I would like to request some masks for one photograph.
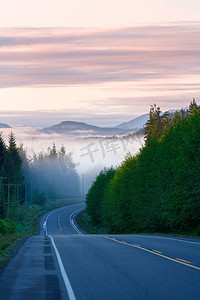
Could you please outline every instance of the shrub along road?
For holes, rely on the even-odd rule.
[[[144,235],[92,235],[82,234],[75,226],[73,222],[73,213],[83,208],[85,204],[76,204],[52,211],[42,217],[40,235],[30,237],[20,249],[17,254],[9,263],[0,277],[0,288],[1,294],[0,299],[12,299],[16,300],[31,299],[49,299],[91,300],[100,299],[117,300],[130,299],[167,300],[171,299],[182,300],[190,299],[197,300],[200,296],[200,240]]]

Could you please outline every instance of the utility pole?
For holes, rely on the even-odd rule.
[[[9,208],[10,204],[10,186],[8,183],[8,199],[7,206],[8,204],[7,211],[7,218],[9,218],[9,212],[10,206]]]
[[[27,199],[27,183],[25,183],[25,210],[27,215],[27,204],[28,206]]]
[[[17,184],[17,219],[18,221],[19,213],[19,184]]]
[[[1,194],[1,182],[2,178],[0,176],[0,217],[2,217],[2,212],[3,214],[2,209],[3,211],[3,206],[1,202],[1,197],[2,199]]]
[[[82,200],[85,201],[85,188],[84,190],[85,181],[84,183],[85,179],[84,181],[85,177],[84,179],[85,174],[82,174]]]
[[[0,177],[0,217],[4,216],[3,215],[3,210],[2,195],[2,182],[4,179],[8,179],[5,177]]]
[[[30,202],[32,207],[32,180],[30,184],[31,184],[31,199]]]
[[[54,188],[55,178],[55,174],[54,173],[50,174],[52,175],[52,184]]]

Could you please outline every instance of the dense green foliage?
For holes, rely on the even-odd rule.
[[[13,245],[18,240],[32,234],[38,233],[39,217],[49,210],[72,203],[77,203],[77,199],[75,200],[71,197],[79,195],[79,179],[72,161],[71,153],[67,154],[63,146],[57,154],[55,145],[45,154],[41,153],[32,159],[28,158],[22,144],[18,148],[16,142],[15,137],[11,131],[9,138],[8,145],[5,144],[2,134],[0,134],[0,269],[5,263],[10,256],[10,250],[12,253]],[[54,197],[64,198],[58,200]],[[46,199],[48,198],[54,198],[54,200]]]
[[[188,111],[182,111],[174,115],[174,118],[170,119],[167,113],[161,115],[160,110],[155,106],[151,107],[150,116],[145,128],[145,145],[135,157],[128,155],[115,173],[113,179],[108,179],[107,182],[103,182],[103,189],[95,182],[88,194],[87,209],[92,221],[97,224],[107,227],[113,232],[129,232],[133,231],[142,232],[186,232],[195,229],[199,232],[200,220],[200,111],[194,99],[191,103]],[[95,198],[100,192],[100,197]]]
[[[100,172],[92,186],[88,192],[86,197],[87,207],[88,212],[92,219],[92,222],[97,225],[101,222],[101,210],[100,212],[102,202],[104,197],[105,191],[108,185],[110,180],[113,178],[116,171],[112,168],[108,169],[104,169],[104,170]]]
[[[25,194],[24,177],[22,169],[22,159],[19,150],[16,145],[15,137],[11,131],[9,138],[9,142],[7,147],[5,143],[2,134],[0,134],[0,218],[10,217],[9,216],[12,212],[13,206],[16,206],[17,199],[16,198],[16,193],[17,185],[20,186],[20,192],[24,203]]]
[[[72,161],[71,153],[67,154],[63,145],[58,153],[57,152],[55,144],[49,149],[47,154],[40,153],[32,158],[28,158],[22,144],[18,148],[16,142],[15,137],[11,131],[9,138],[8,145],[5,144],[2,134],[0,134],[0,236],[5,236],[8,234],[14,233],[13,224],[24,221],[30,215],[33,205],[46,206],[47,198],[75,198],[79,192],[79,180]]]
[[[3,236],[7,235],[8,234],[14,233],[16,228],[15,223],[13,220],[5,219],[0,219],[0,237]]]
[[[46,206],[36,205],[32,205],[29,209],[28,214],[24,214],[23,206],[20,207],[19,217],[20,216],[19,220],[14,220],[16,221],[6,219],[0,220],[0,270],[7,262],[12,256],[14,250],[19,248],[21,244],[21,241],[17,241],[27,237],[34,234],[38,234],[39,230],[39,218],[45,213],[50,210],[67,205],[73,204],[77,203],[77,199],[73,199],[47,200]]]

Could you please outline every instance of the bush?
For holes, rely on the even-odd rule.
[[[11,234],[15,232],[15,222],[9,219],[0,219],[0,234],[3,236],[9,234]]]

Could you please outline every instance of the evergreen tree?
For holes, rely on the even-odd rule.
[[[186,114],[184,110],[175,113],[174,121],[170,122],[167,115],[160,116],[160,110],[157,111],[155,106],[151,107],[150,118],[146,127],[147,140],[146,144],[135,157],[127,156],[120,167],[119,166],[113,177],[110,181],[104,173],[100,173],[87,195],[87,211],[94,224],[99,226],[108,228],[109,232],[116,233],[127,232],[176,232],[187,233],[193,231],[200,235],[200,227],[199,223],[200,217],[200,190],[199,186],[200,178],[200,111],[196,103],[193,101],[190,106],[190,113]],[[159,132],[158,124],[163,129]]]
[[[169,114],[170,113],[166,112],[162,115],[161,112],[160,107],[157,107],[156,104],[152,105],[151,104],[150,110],[149,119],[146,124],[144,128],[145,136],[145,141],[147,145],[150,142],[157,142],[160,138],[166,131],[169,127],[170,123]]]
[[[105,168],[97,177],[94,183],[88,192],[87,196],[86,197],[87,206],[87,210],[92,220],[93,224],[97,225],[102,221],[101,218],[101,207],[104,196],[105,191],[109,183],[113,178],[116,171],[116,170],[112,168],[108,169]]]
[[[173,118],[172,123],[174,125],[180,121],[181,119],[180,113],[177,111],[176,111]]]
[[[190,103],[188,111],[190,115],[191,115],[197,112],[198,111],[198,107],[195,99],[193,97],[193,99]]]
[[[7,164],[6,168],[7,168],[8,177],[7,179],[9,183],[14,183],[19,184],[23,182],[22,164],[22,160],[19,153],[19,150],[16,145],[16,142],[14,134],[11,131],[11,133],[9,136],[9,141],[7,157],[6,156]]]
[[[23,147],[23,145],[21,142],[19,149],[18,149],[20,157],[21,157],[22,162],[22,166],[21,166],[23,173],[26,177],[29,177],[30,175],[30,161],[27,156],[27,154]]]
[[[75,164],[73,163],[72,156],[72,152],[70,152],[67,154],[66,155],[66,150],[64,146],[62,145],[58,153],[59,160],[61,168],[62,168],[63,172],[66,172],[68,168],[75,168]]]
[[[37,155],[35,155],[32,161],[30,170],[34,189],[38,189],[39,192],[44,191],[49,198],[61,198],[70,196],[79,196],[79,184],[80,186],[78,175],[74,167],[72,160],[72,154],[70,153],[66,154],[65,146],[62,146],[58,152],[57,152],[55,143],[53,146],[54,147],[46,149],[49,151],[47,153],[41,152]]]
[[[2,218],[5,214],[3,202],[5,194],[5,190],[3,184],[4,179],[6,179],[5,166],[5,162],[7,153],[6,146],[2,135],[0,132],[0,218]]]
[[[0,135],[0,176],[5,176],[5,172],[4,170],[5,164],[5,160],[7,152],[5,143],[1,132]]]
[[[171,122],[172,125],[174,125],[181,121],[181,120],[186,118],[188,114],[188,112],[183,109],[179,110],[181,111],[177,111],[175,112]]]
[[[50,148],[49,158],[53,160],[56,160],[57,158],[57,152],[55,143],[54,142],[52,148]]]
[[[67,171],[66,154],[66,151],[64,146],[62,145],[58,153],[59,158],[59,162],[61,167],[64,173],[65,172]]]

